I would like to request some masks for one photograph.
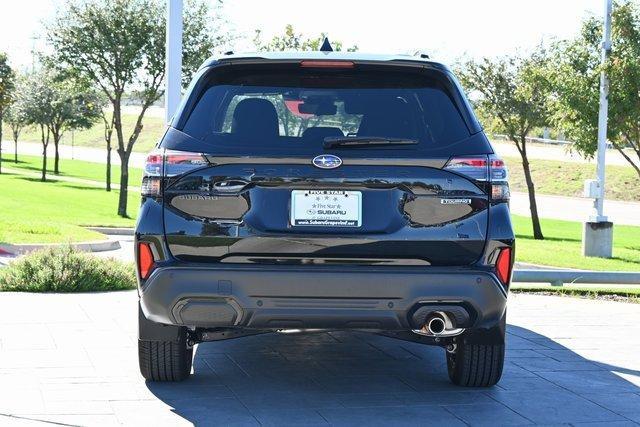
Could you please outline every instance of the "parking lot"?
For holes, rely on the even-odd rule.
[[[128,291],[103,294],[44,295],[3,293],[0,303],[0,425],[101,425],[105,424],[148,425],[287,425],[392,425],[396,424],[491,425],[611,423],[630,426],[640,422],[640,304],[529,295],[511,295],[506,370],[499,385],[490,389],[461,389],[448,383],[443,350],[368,334],[335,332],[304,335],[267,334],[198,346],[195,356],[194,373],[188,381],[177,384],[146,384],[138,374],[136,348],[136,294]]]

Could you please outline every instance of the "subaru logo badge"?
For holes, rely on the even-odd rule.
[[[338,157],[334,155],[328,154],[320,155],[315,157],[312,162],[314,166],[323,169],[333,169],[338,167],[342,165],[342,160]]]

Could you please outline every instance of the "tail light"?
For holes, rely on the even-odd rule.
[[[511,278],[512,260],[512,248],[506,247],[501,249],[496,260],[495,266],[496,274],[499,280],[506,286],[508,286]]]
[[[171,150],[164,150],[162,151],[154,151],[148,155],[145,164],[142,183],[141,192],[143,196],[152,197],[158,197],[161,195],[163,178],[171,177],[180,175],[210,164],[202,153],[186,152]]]
[[[504,161],[495,155],[474,156],[454,157],[449,160],[443,169],[452,171],[465,176],[480,183],[488,184],[488,188],[492,201],[503,202],[508,201],[510,195],[507,180],[508,173]]]
[[[138,244],[137,261],[139,274],[142,279],[147,279],[153,269],[155,262],[153,253],[149,242],[139,242]]]

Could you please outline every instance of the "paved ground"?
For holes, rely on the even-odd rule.
[[[1,294],[0,303],[0,425],[92,425],[115,424],[140,425],[263,425],[361,425],[428,424],[443,425],[486,424],[497,425],[582,423],[632,425],[640,422],[640,305],[554,297],[516,295],[511,297],[506,371],[499,386],[489,389],[461,389],[448,384],[441,349],[364,334],[328,333],[299,336],[270,334],[198,346],[195,357],[195,375],[181,384],[147,384],[138,376],[136,354],[136,297],[134,291],[104,294],[64,295]]]

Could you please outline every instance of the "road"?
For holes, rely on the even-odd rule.
[[[534,143],[527,143],[527,154],[530,159],[552,160],[579,163],[590,163],[595,164],[595,160],[586,158],[574,151],[570,151],[567,146],[561,145]],[[492,145],[500,156],[511,157],[521,157],[514,143],[509,142],[497,141],[492,141]],[[630,166],[627,161],[616,149],[608,149],[606,155],[606,165]],[[635,154],[629,153],[632,159],[635,158]]]
[[[87,161],[101,163],[106,163],[106,149],[102,149],[90,147],[81,147],[66,145],[59,145],[59,153],[61,158]],[[42,145],[38,143],[26,142],[19,142],[18,147],[18,154],[38,156],[42,156]],[[133,167],[143,168],[146,157],[145,153],[132,152],[129,165]],[[3,151],[4,155],[11,157],[13,153],[13,142],[3,141]],[[116,165],[120,165],[120,159],[114,148],[112,151],[112,164]],[[49,158],[53,158],[55,151],[54,144],[50,143],[47,152]],[[10,161],[6,164],[10,167]]]
[[[588,218],[591,212],[592,203],[590,199],[571,197],[544,195],[538,194],[537,198],[539,210],[541,217],[577,221],[583,221]],[[606,200],[605,205],[605,213],[614,223],[640,226],[640,203]],[[60,157],[97,162],[105,162],[105,154],[104,150],[88,147],[60,146]],[[512,212],[521,215],[530,215],[527,193],[513,192],[511,202]],[[536,156],[564,160],[568,159],[562,152],[564,147],[550,146],[543,149],[534,149],[530,152],[532,157]],[[23,142],[19,144],[19,154],[41,155],[41,144]],[[146,154],[135,152],[131,154],[130,166],[143,168]],[[513,144],[496,143],[496,150],[500,152]],[[615,162],[615,155],[620,155],[610,150],[607,162]],[[112,158],[114,164],[119,164],[119,158],[114,151]],[[54,155],[50,144],[49,149],[50,155]],[[577,157],[573,157],[572,161],[577,161]]]
[[[546,218],[575,221],[584,221],[590,216],[593,208],[593,203],[591,199],[537,194],[536,199],[540,217]],[[640,226],[640,203],[633,202],[606,200],[604,206],[605,214],[615,224]],[[512,213],[520,215],[530,216],[528,193],[512,192],[510,206]]]
[[[269,334],[197,345],[194,358],[194,374],[183,383],[145,383],[138,373],[136,291],[80,294],[48,294],[4,293],[0,299],[0,425],[17,425],[221,425],[513,425],[536,424],[550,425],[591,423],[629,425],[640,422],[640,305],[583,299],[517,294],[511,294],[505,370],[500,384],[490,389],[461,389],[448,382],[443,349],[363,333]]]

